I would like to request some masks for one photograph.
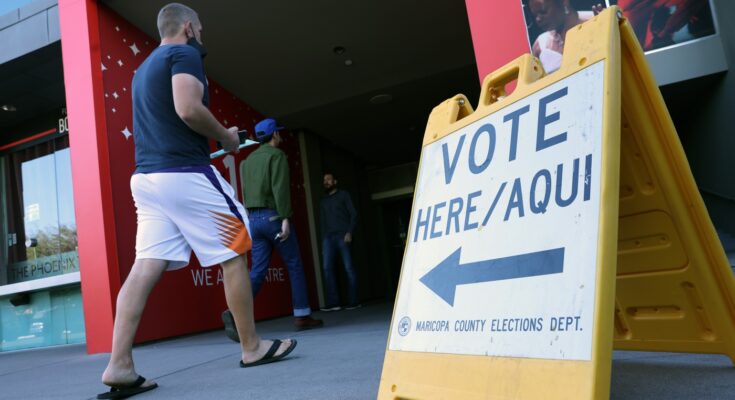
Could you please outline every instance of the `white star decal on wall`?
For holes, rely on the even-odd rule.
[[[111,59],[111,56],[109,55],[107,55],[107,59]]]
[[[107,93],[105,93],[105,97],[108,98],[109,98],[109,94]]]
[[[126,91],[128,90],[124,87],[123,86],[123,91],[127,92]]]
[[[126,126],[124,130],[121,131],[121,133],[125,136],[126,140],[129,139],[130,136],[132,136],[132,134],[129,130],[127,126]]]
[[[119,32],[120,30],[119,26],[117,26],[116,25],[115,30]]]
[[[107,69],[107,68],[102,62],[101,65],[101,69],[102,71],[106,71]]]
[[[121,67],[124,65],[122,61],[123,60],[119,60],[118,59],[117,64]]]
[[[116,109],[114,107],[110,110],[114,113],[116,113]]]
[[[225,119],[224,122],[223,126],[224,124],[225,126],[228,125],[228,120]]]
[[[116,99],[120,98],[119,97],[119,95],[115,92],[113,92],[112,96]]]
[[[129,47],[132,51],[135,57],[138,53],[140,53],[140,50],[138,49],[136,44],[135,43]]]
[[[124,37],[122,41],[125,43],[127,42],[125,38]]]

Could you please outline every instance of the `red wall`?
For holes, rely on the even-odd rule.
[[[107,136],[96,134],[106,130],[104,99],[102,95],[102,73],[100,69],[99,36],[96,1],[92,0],[59,0],[59,11],[67,105],[69,124],[74,133],[70,135],[71,160],[73,179],[82,291],[87,341],[87,350],[91,353],[109,351],[111,346],[112,324],[116,294],[120,287],[111,183],[109,177],[110,161],[107,154]]]
[[[129,182],[135,168],[132,118],[131,81],[137,67],[158,43],[108,8],[90,0],[61,0],[60,7],[65,76],[72,142],[71,146],[82,275],[82,287],[89,353],[109,351],[115,298],[134,261],[135,249],[136,217]],[[191,264],[187,268],[167,273],[154,290],[148,302],[136,340],[140,342],[222,327],[220,314],[226,307],[219,267],[201,268],[193,255]],[[316,288],[306,217],[305,198],[298,140],[287,132],[283,150],[287,153],[290,165],[294,226],[299,238],[312,306],[317,306]],[[209,78],[210,90],[210,109],[225,126],[235,125],[253,132],[253,126],[262,116]],[[292,314],[290,288],[284,263],[275,256],[270,264],[285,280],[266,283],[256,301],[256,318],[261,319]],[[234,172],[223,165],[224,157],[213,162],[227,180],[234,173],[238,194],[242,196],[237,169],[243,159],[256,148],[252,147],[230,157],[236,167]],[[82,92],[69,78],[78,75],[80,82],[92,86]],[[90,178],[95,169],[100,173]]]
[[[115,297],[134,260],[135,212],[129,187],[129,179],[134,167],[133,142],[125,134],[125,128],[132,132],[130,85],[134,69],[158,43],[94,0],[59,0],[68,112],[71,130],[72,165],[80,247],[80,263],[89,352],[109,351]],[[138,342],[221,327],[219,314],[225,307],[223,290],[217,278],[218,268],[209,269],[209,285],[195,285],[193,276],[205,272],[194,259],[190,267],[167,274],[151,295],[137,338]],[[480,78],[529,50],[519,0],[465,0]],[[285,145],[292,173],[292,199],[295,210],[295,228],[298,233],[313,306],[317,305],[306,217],[305,198],[297,139],[292,137]],[[259,115],[210,79],[211,110],[226,125],[234,124],[251,130]],[[256,319],[291,314],[289,285],[285,282],[267,284],[256,301]],[[249,152],[252,148],[233,157],[236,169]],[[221,158],[215,164],[226,178],[231,177]],[[276,256],[271,265],[286,272],[283,263]],[[141,52],[135,54],[132,44]]]
[[[502,66],[522,55],[530,52],[521,5],[521,0],[465,0],[469,21],[480,81],[487,75]]]

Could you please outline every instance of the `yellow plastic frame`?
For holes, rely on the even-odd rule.
[[[700,196],[665,105],[632,29],[616,7],[611,7],[589,21],[567,32],[562,67],[555,73],[546,77],[538,60],[526,54],[487,76],[484,81],[477,110],[473,110],[465,96],[457,95],[436,106],[429,117],[423,147],[500,110],[599,61],[605,60],[603,110],[601,196],[592,356],[590,361],[576,361],[442,354],[386,350],[378,399],[604,399],[609,397],[613,341],[620,349],[722,353],[735,360],[735,280]],[[686,264],[666,269],[666,260],[682,261],[677,245],[684,246]],[[511,94],[506,93],[506,85],[515,79],[518,85]],[[684,329],[683,334],[671,334],[669,328]]]

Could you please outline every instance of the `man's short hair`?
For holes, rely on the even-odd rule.
[[[323,176],[329,175],[335,180],[337,179],[335,174],[329,171],[326,171]]]
[[[181,26],[187,22],[198,22],[198,16],[196,12],[189,7],[179,3],[170,3],[161,8],[158,14],[157,21],[157,25],[161,38],[172,37],[179,33]]]

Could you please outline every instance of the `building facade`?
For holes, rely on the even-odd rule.
[[[133,264],[136,220],[128,181],[135,167],[130,82],[138,65],[157,45],[157,39],[144,32],[140,20],[152,21],[151,16],[124,9],[120,2],[88,0],[28,0],[0,16],[0,42],[13,44],[0,49],[0,238],[8,246],[0,246],[0,351],[85,342],[90,353],[110,351],[116,294]],[[359,136],[341,147],[317,128],[289,131],[284,149],[288,155],[295,226],[305,264],[312,308],[318,308],[322,297],[317,213],[322,172],[335,172],[354,197],[362,218],[354,249],[361,276],[361,290],[363,299],[393,299],[406,237],[422,128],[407,127],[408,144],[391,138],[408,156],[379,165],[368,157],[354,156],[371,137]],[[731,174],[735,141],[729,129],[735,122],[731,109],[735,104],[735,81],[728,68],[735,60],[735,32],[723,17],[735,14],[735,6],[726,0],[706,1],[714,30],[688,25],[676,31],[678,41],[650,50],[648,57],[673,117],[713,221],[725,239],[735,234],[735,175]],[[442,100],[459,91],[476,96],[483,76],[531,49],[538,35],[526,0],[467,0],[458,6],[464,17],[446,21],[468,35],[462,45],[474,51],[470,67],[457,68],[473,85],[448,89],[438,87],[433,95]],[[221,328],[219,316],[225,305],[219,268],[201,269],[194,257],[189,267],[167,274],[152,295],[136,338],[138,342]],[[264,115],[232,92],[242,83],[223,72],[231,90],[217,82],[218,76],[209,77],[212,113],[224,124],[250,129]],[[270,267],[267,284],[256,301],[256,319],[290,315],[290,289],[283,262],[276,257]],[[242,197],[241,164],[253,148],[217,159],[212,162]],[[201,12],[214,5],[194,0],[190,4]],[[416,91],[407,101],[418,102],[423,92]],[[224,71],[223,65],[213,64],[214,71]],[[411,84],[400,80],[395,87]],[[691,62],[699,54],[702,62]],[[353,95],[361,95],[356,84]]]

